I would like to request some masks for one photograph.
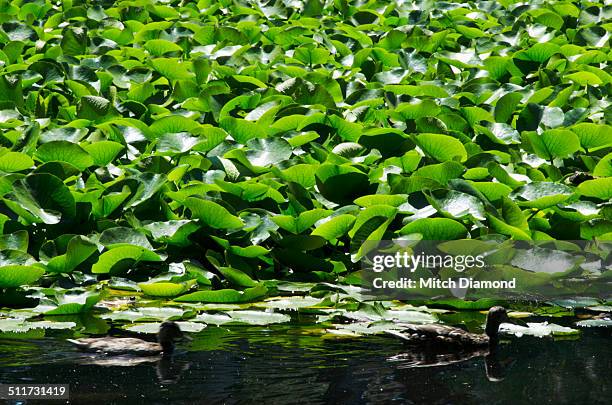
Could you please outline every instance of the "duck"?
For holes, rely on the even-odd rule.
[[[174,340],[182,338],[191,339],[183,334],[178,324],[172,321],[164,321],[159,328],[157,342],[151,342],[135,338],[121,338],[111,337],[95,338],[67,339],[67,341],[73,344],[82,351],[99,353],[103,353],[109,355],[127,355],[150,356],[171,354],[174,350]]]
[[[504,307],[498,306],[494,306],[488,311],[484,334],[471,333],[459,328],[445,325],[435,324],[415,325],[417,324],[404,324],[402,330],[389,330],[388,333],[397,337],[410,344],[423,344],[431,346],[439,345],[448,348],[453,348],[460,349],[465,348],[492,347],[496,346],[499,340],[499,326],[504,322],[508,321],[507,311]]]

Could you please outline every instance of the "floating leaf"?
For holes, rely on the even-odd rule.
[[[612,146],[612,127],[608,125],[604,125],[591,123],[581,123],[571,127],[572,131],[578,135],[582,147],[591,151],[610,146]]]
[[[68,243],[65,254],[59,255],[51,258],[47,264],[47,268],[49,272],[62,273],[67,273],[73,271],[77,266],[90,257],[93,253],[97,251],[97,245],[92,241],[87,238],[80,235],[76,235]]]
[[[255,305],[256,307],[267,308],[272,308],[280,310],[291,310],[303,308],[314,307],[322,303],[321,299],[308,296],[294,296],[290,297],[275,297],[267,299],[263,302],[257,303]]]
[[[293,233],[298,234],[303,232],[308,229],[314,224],[331,213],[330,211],[321,209],[316,209],[301,213],[298,217],[294,217],[285,215],[279,215],[272,218],[273,221],[282,228]]]
[[[229,267],[220,267],[219,272],[232,284],[239,287],[256,287],[257,283],[253,279],[243,272],[239,270]]]
[[[200,291],[180,296],[174,300],[178,302],[199,302],[222,303],[238,303],[251,301],[263,297],[267,292],[266,287],[261,284],[257,285],[257,286],[240,291],[232,289],[213,290],[205,291]]]
[[[351,202],[360,195],[365,194],[370,190],[370,183],[367,175],[353,167],[344,165],[321,164],[315,174],[317,185],[322,194],[328,199],[335,202],[342,203]]]
[[[162,56],[167,53],[177,52],[181,52],[182,48],[176,44],[172,42],[162,39],[154,39],[146,42],[143,47],[154,56]]]
[[[574,335],[579,333],[579,331],[568,327],[560,326],[556,324],[550,324],[546,322],[541,323],[527,323],[527,326],[523,326],[506,323],[500,325],[500,332],[504,333],[513,334],[519,337],[526,335],[541,337],[553,335],[554,336]]]
[[[76,213],[76,207],[74,198],[67,186],[58,177],[45,173],[31,174],[24,178],[13,183],[12,188],[12,192],[6,196],[5,202],[9,207],[13,211],[28,221],[35,222],[42,222],[48,224],[57,224],[63,215],[69,218],[74,217]]]
[[[68,141],[52,141],[42,145],[38,148],[35,156],[40,160],[44,162],[58,161],[68,163],[81,170],[85,170],[86,169],[94,164],[92,157],[82,148],[80,146]]]
[[[560,129],[554,129],[545,131],[540,135],[536,133],[529,133],[529,139],[536,154],[542,158],[550,160],[555,157],[565,157],[570,155],[577,151],[580,147],[580,142],[577,136],[572,131]]]
[[[126,326],[122,329],[124,329],[131,332],[149,334],[157,334],[159,330],[161,323],[151,322],[152,323],[140,324],[135,324]],[[202,331],[207,326],[201,323],[184,321],[176,322],[182,332],[192,333],[196,333]]]
[[[446,135],[436,134],[421,134],[417,136],[417,141],[420,147],[429,155],[437,160],[442,162],[452,160],[466,161],[467,157],[467,153],[462,143],[455,138]]]
[[[519,198],[519,204],[527,207],[543,209],[565,201],[573,195],[573,190],[569,187],[562,184],[547,182],[535,182],[523,186],[516,190],[511,196],[513,198]]]
[[[80,291],[54,291],[52,295],[46,297],[41,299],[39,305],[34,310],[34,311],[48,315],[62,315],[79,314],[91,311],[95,305],[101,300],[101,295],[99,292],[91,291]]]
[[[278,313],[263,311],[239,310],[241,311],[227,311],[222,314],[199,314],[194,320],[196,321],[218,325],[230,323],[257,325],[265,325],[289,322],[291,318],[289,315]]]
[[[587,319],[580,321],[576,322],[576,326],[583,327],[608,327],[612,326],[612,319]]]
[[[355,221],[354,215],[344,214],[332,218],[328,221],[323,222],[314,229],[311,234],[317,236],[321,236],[327,240],[331,240],[336,239],[346,234],[352,227]]]
[[[421,218],[407,224],[407,225],[399,230],[400,234],[404,235],[416,233],[421,234],[424,240],[448,240],[464,238],[466,236],[467,232],[466,228],[460,223],[451,219],[443,218]]]
[[[612,197],[612,177],[599,178],[601,179],[588,180],[580,184],[577,189],[579,193],[586,196],[598,198],[605,201],[609,201]]]
[[[180,320],[184,316],[186,312],[184,309],[167,306],[161,307],[148,306],[130,310],[114,311],[99,315],[104,319],[109,319],[115,321],[141,322],[163,320]]]
[[[193,130],[199,127],[198,123],[192,120],[182,116],[176,115],[169,116],[163,117],[155,121],[149,128],[152,134],[159,137],[165,134],[173,134],[183,132],[188,132]]]
[[[104,119],[110,115],[114,115],[114,111],[111,102],[105,98],[97,96],[86,95],[81,98],[77,114],[79,118],[95,121]]]
[[[224,117],[220,122],[220,127],[227,131],[238,143],[246,144],[249,139],[256,138],[265,138],[267,134],[266,130],[261,126],[256,123],[249,121],[232,117]]]
[[[593,73],[589,72],[578,72],[566,75],[565,74],[565,79],[569,80],[582,86],[590,85],[592,86],[601,85],[603,82],[598,76]]]
[[[275,164],[287,159],[292,155],[292,148],[288,142],[281,138],[266,138],[264,139],[252,139],[247,142],[247,146],[249,149],[246,153],[246,157],[253,166],[267,166]]]
[[[176,58],[155,58],[150,61],[151,65],[158,73],[167,78],[171,80],[186,80],[191,79],[195,76],[190,70],[190,65],[186,62],[182,62]]]
[[[120,151],[124,149],[123,145],[116,142],[108,141],[100,141],[98,142],[83,146],[83,149],[92,157],[94,165],[101,166],[105,166],[112,162]]]
[[[18,265],[8,265],[0,267],[0,288],[13,288],[31,284],[38,280],[44,273],[44,270],[38,267]]]
[[[537,62],[542,63],[548,60],[551,56],[560,51],[560,47],[558,45],[551,43],[536,43],[528,49],[520,53],[520,57],[528,60]]]
[[[612,153],[609,153],[600,160],[597,164],[593,170],[593,175],[601,177],[612,177]]]
[[[211,201],[199,199],[194,197],[188,197],[184,202],[185,206],[189,208],[195,218],[199,219],[211,227],[219,229],[229,229],[242,227],[243,223],[239,218],[233,215],[226,209],[222,206]]]
[[[126,246],[120,246],[109,250],[103,253],[92,267],[92,273],[108,273],[115,274],[131,268],[140,261],[151,261],[156,262],[161,261],[161,257],[145,248],[138,246],[128,245]]]
[[[0,171],[9,172],[17,172],[25,170],[31,168],[34,164],[34,162],[29,156],[19,152],[7,152],[3,154],[0,153]]]
[[[139,283],[138,286],[142,290],[144,294],[151,296],[158,297],[174,297],[179,295],[185,292],[189,287],[188,285],[180,283],[160,282],[153,283]]]
[[[0,331],[5,332],[21,332],[19,333],[27,332],[34,329],[70,329],[76,327],[76,323],[72,322],[61,322],[45,320],[41,321],[27,321],[23,319],[0,319]]]

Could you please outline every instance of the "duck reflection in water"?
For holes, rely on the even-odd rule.
[[[183,333],[175,322],[168,321],[161,324],[158,334],[158,342],[150,342],[139,339],[129,338],[119,338],[111,337],[79,339],[75,340],[69,339],[67,340],[88,354],[83,354],[76,362],[80,364],[107,367],[131,367],[149,363],[156,363],[156,373],[160,382],[165,385],[175,383],[179,381],[182,373],[190,368],[190,362],[178,361],[174,358],[176,354],[174,340],[178,339],[193,340]]]
[[[165,354],[158,356],[142,356],[124,355],[108,357],[97,354],[87,354],[77,359],[76,363],[82,365],[87,365],[103,367],[133,367],[148,364],[155,363],[156,369],[156,374],[160,383],[164,385],[169,385],[174,384],[180,381],[182,374],[190,368],[191,362],[181,360],[177,360],[175,354]]]
[[[500,361],[498,346],[499,340],[498,331],[501,323],[508,320],[507,313],[504,307],[494,307],[489,310],[484,334],[473,334],[459,328],[436,324],[421,325],[405,324],[403,331],[388,331],[388,333],[402,339],[409,347],[409,351],[399,354],[388,359],[390,361],[399,363],[398,368],[409,368],[443,366],[463,362],[476,357],[484,357],[487,378],[491,381],[502,381],[510,361]]]

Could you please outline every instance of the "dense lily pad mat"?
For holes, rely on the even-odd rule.
[[[358,295],[349,287],[340,294],[341,285],[357,283],[364,242],[417,234],[426,239],[490,238],[533,239],[612,239],[612,108],[610,104],[610,12],[602,4],[573,1],[518,3],[509,0],[472,2],[304,1],[282,2],[201,1],[37,2],[0,2],[0,289],[5,289],[2,305],[36,308],[35,314],[71,314],[91,311],[109,290],[135,296],[191,304],[242,305],[278,293],[307,292],[313,297],[358,308]],[[224,313],[211,320],[213,324],[260,318],[252,314]],[[303,289],[299,282],[319,282]]]

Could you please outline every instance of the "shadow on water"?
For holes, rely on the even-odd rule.
[[[181,347],[174,356],[150,359],[128,365],[117,359],[115,364],[78,353],[61,338],[17,341],[3,341],[0,353],[0,382],[5,383],[70,383],[71,403],[103,404],[116,403],[186,404],[201,403],[346,404],[379,403],[438,404],[519,404],[524,403],[555,404],[604,404],[612,397],[612,350],[609,331],[604,329],[585,330],[578,340],[558,340],[523,337],[502,345],[496,353],[487,357],[477,355],[430,367],[423,361],[414,363],[415,356],[405,353],[407,348],[393,338],[376,336],[355,340],[325,340],[300,328],[285,326],[270,328],[236,327],[230,329],[208,326],[191,345]]]

